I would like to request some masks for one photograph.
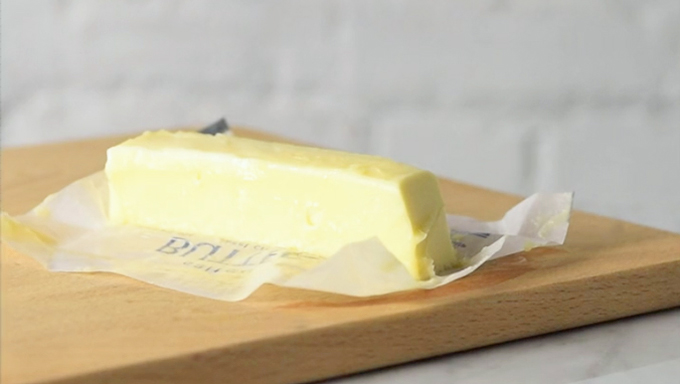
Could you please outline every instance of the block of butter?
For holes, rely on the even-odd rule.
[[[114,224],[128,224],[182,233],[208,235],[226,239],[279,247],[331,257],[346,244],[376,238],[403,264],[415,279],[424,280],[458,263],[445,218],[444,205],[436,177],[431,173],[381,157],[248,139],[227,135],[210,136],[192,132],[155,131],[146,133],[109,149],[106,170],[110,191],[109,221]]]

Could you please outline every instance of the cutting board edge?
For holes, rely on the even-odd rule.
[[[573,296],[591,289],[601,289],[592,302],[582,301],[569,309],[571,313],[558,324],[546,324],[541,328],[522,328],[511,332],[499,333],[498,329],[512,329],[515,324],[512,314],[523,315],[535,308],[535,301],[502,300],[502,296],[516,296],[517,292],[498,292],[482,299],[485,305],[481,307],[479,298],[453,303],[442,303],[423,311],[397,314],[314,329],[299,333],[243,343],[238,345],[193,353],[38,383],[66,384],[124,382],[129,383],[147,383],[150,377],[157,383],[191,382],[196,383],[230,382],[267,383],[285,383],[308,382],[357,373],[487,346],[610,321],[680,306],[680,259],[641,268],[602,275],[595,279],[574,280],[552,285],[543,285],[533,289],[521,290],[523,294],[537,297],[555,297],[555,291],[562,294],[562,302],[569,302]],[[423,346],[422,340],[412,341],[423,335],[439,334],[459,330],[455,327],[425,330],[428,326],[452,323],[434,320],[443,317],[456,320],[456,324],[466,321],[476,324],[492,306],[494,311],[511,315],[490,329],[477,327],[477,332],[493,336],[483,341],[468,334],[468,340],[430,340],[426,348],[399,354],[404,349]],[[638,301],[617,300],[617,306],[600,304],[608,294],[620,293],[622,286],[629,286],[631,278],[656,282],[643,290],[645,297]],[[318,353],[318,346],[332,339],[340,340],[323,354]],[[598,309],[602,311],[594,322],[590,316],[578,317],[584,313]],[[257,369],[238,361],[268,361]],[[662,291],[664,281],[672,281],[671,291]],[[214,377],[228,371],[233,381],[224,381],[224,377]],[[470,311],[461,314],[460,307],[468,304]],[[378,334],[383,338],[364,338],[366,334]],[[284,369],[291,366],[297,366],[293,371]],[[554,306],[543,310],[554,311]],[[390,332],[392,337],[384,338]],[[422,331],[413,332],[414,328]]]

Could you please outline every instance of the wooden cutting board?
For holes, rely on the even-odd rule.
[[[243,302],[231,303],[195,297],[108,273],[49,273],[30,258],[2,246],[0,379],[2,383],[287,383],[317,380],[624,317],[680,305],[680,235],[579,212],[573,216],[566,246],[537,249],[490,262],[469,277],[431,291],[419,291],[364,299],[267,286]],[[12,214],[23,213],[72,181],[104,168],[105,149],[121,141],[121,137],[6,150],[2,152],[2,209]],[[488,220],[497,219],[521,198],[445,180],[440,181],[449,212]],[[268,138],[255,132],[240,130],[243,135]]]

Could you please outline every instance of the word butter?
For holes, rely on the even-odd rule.
[[[436,178],[432,173],[380,157],[247,139],[226,135],[210,136],[192,132],[176,132],[149,132],[109,149],[106,170],[110,188],[109,220],[114,224],[128,224],[182,233],[208,235],[226,239],[279,247],[330,257],[347,244],[376,238],[401,261],[415,279],[426,280],[435,273],[458,264],[445,219],[444,205]]]

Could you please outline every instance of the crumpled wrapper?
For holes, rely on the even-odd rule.
[[[229,301],[243,300],[265,283],[286,287],[300,288],[363,297],[417,289],[432,289],[464,277],[489,260],[537,247],[563,244],[567,232],[573,197],[573,193],[536,194],[526,199],[507,212],[501,221],[481,222],[471,218],[451,215],[447,216],[453,244],[464,261],[464,267],[426,281],[416,281],[393,255],[376,239],[349,244],[329,258],[241,242],[201,236],[180,234],[131,226],[112,226],[107,223],[108,192],[107,179],[102,171],[75,182],[48,198],[27,214],[15,217],[2,212],[2,241],[18,251],[34,258],[51,271],[70,272],[88,272],[103,271],[117,273],[152,284],[200,296]]]

